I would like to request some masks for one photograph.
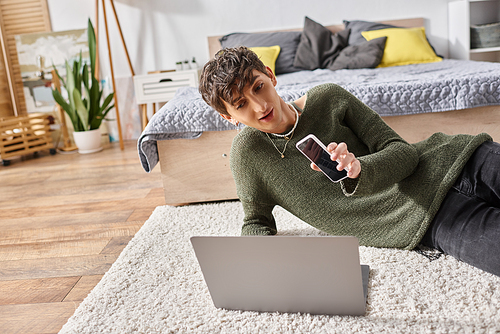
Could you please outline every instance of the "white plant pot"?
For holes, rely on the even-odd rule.
[[[101,142],[101,133],[99,128],[94,130],[74,132],[73,133],[75,143],[78,148],[78,153],[85,154],[92,153],[101,151],[103,148]]]

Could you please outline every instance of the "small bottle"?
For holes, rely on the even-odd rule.
[[[176,70],[179,71],[183,69],[182,62],[178,61],[180,62],[176,62]]]
[[[189,61],[187,60],[186,59],[182,65],[182,69],[185,70],[189,70]]]
[[[198,69],[198,64],[195,59],[195,57],[193,57],[190,65],[191,69]]]

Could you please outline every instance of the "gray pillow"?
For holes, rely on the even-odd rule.
[[[296,68],[293,64],[296,51],[300,40],[301,32],[297,31],[291,32],[256,33],[235,33],[226,35],[219,39],[223,48],[240,46],[255,47],[263,47],[279,45],[281,49],[275,64],[275,74],[281,74],[295,72],[303,70],[300,68]]]
[[[353,21],[349,21],[345,20],[343,21],[345,28],[351,30],[348,41],[348,45],[358,45],[367,41],[361,34],[362,31],[367,31],[384,29],[389,28],[396,28],[396,26],[379,23],[376,22],[362,21],[357,20]]]
[[[343,48],[347,46],[349,30],[344,30],[334,34],[324,26],[314,21],[307,17],[305,17],[304,27],[302,33],[295,57],[293,65],[308,70],[313,70],[319,68],[327,68],[332,65],[335,59]]]
[[[360,32],[365,31],[377,30],[389,28],[401,28],[393,25],[389,25],[381,23],[366,21],[354,20],[356,21],[349,21],[345,20],[343,21],[345,28],[351,30],[348,41],[348,45],[358,45],[367,41]],[[434,48],[431,44],[426,36],[427,41],[436,55],[439,57],[443,58],[443,56],[438,55]]]
[[[346,69],[373,68],[379,65],[383,56],[387,37],[381,37],[368,41],[366,41],[361,44],[348,46],[342,50],[333,63],[333,64],[327,68],[331,70]]]

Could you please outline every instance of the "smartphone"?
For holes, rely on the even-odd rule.
[[[309,134],[304,138],[299,141],[296,145],[297,149],[305,155],[311,162],[315,163],[318,168],[333,182],[338,182],[346,178],[347,178],[347,169],[340,170],[342,171],[337,170],[338,161],[332,161],[330,157],[331,155],[327,150],[325,146],[317,137],[312,134]]]

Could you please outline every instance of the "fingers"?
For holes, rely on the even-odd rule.
[[[336,143],[331,143],[326,147],[331,154],[331,159],[338,162],[337,170],[348,169],[348,178],[356,178],[360,175],[361,167],[359,160],[357,160],[354,154],[348,151],[347,144],[343,143],[338,144]]]
[[[348,171],[348,178],[355,178],[359,177],[361,170],[361,166],[359,161],[353,153],[349,152],[347,148],[347,144],[343,143],[338,144],[333,142],[327,146],[327,150],[331,153],[331,160],[339,162],[337,168],[339,171],[345,169]],[[314,163],[311,163],[311,168],[316,171],[321,171]]]
[[[361,166],[359,160],[355,159],[348,165],[347,170],[348,168],[348,177],[351,178],[358,178],[360,174],[361,170]]]
[[[334,153],[335,149],[337,148],[338,144],[334,142],[330,143],[327,147],[327,149],[330,153]]]
[[[314,163],[311,163],[310,167],[312,167],[310,168],[316,171],[321,171],[318,166]]]

